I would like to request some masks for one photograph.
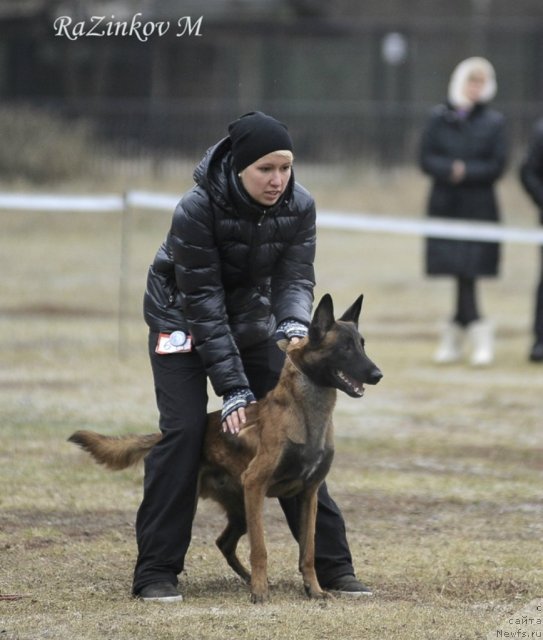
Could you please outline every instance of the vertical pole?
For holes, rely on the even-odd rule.
[[[120,361],[125,360],[127,354],[128,330],[127,320],[128,316],[129,296],[129,283],[130,249],[131,215],[131,210],[128,192],[124,192],[121,211],[120,248],[119,283],[118,306],[118,356]]]
[[[472,13],[470,35],[470,45],[471,55],[487,55],[488,43],[488,25],[491,8],[492,0],[472,0]]]

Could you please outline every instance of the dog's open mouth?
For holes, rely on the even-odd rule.
[[[349,376],[344,372],[338,369],[336,372],[337,377],[345,384],[349,392],[359,397],[362,397],[364,393],[364,387],[363,383],[359,382],[353,378]]]

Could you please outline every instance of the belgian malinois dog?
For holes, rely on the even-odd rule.
[[[334,319],[332,298],[326,293],[317,306],[306,338],[294,344],[284,344],[286,359],[277,386],[260,401],[246,407],[247,421],[238,435],[222,432],[219,411],[210,413],[200,467],[199,494],[217,501],[226,511],[227,525],[216,542],[231,568],[250,585],[252,603],[261,603],[268,599],[267,558],[263,525],[264,497],[281,497],[300,496],[299,567],[307,595],[311,598],[327,597],[318,582],[314,565],[314,544],[318,489],[330,468],[334,452],[332,415],[338,389],[355,398],[362,397],[365,384],[377,385],[383,374],[364,352],[364,341],[357,328],[363,297],[359,297],[338,321]],[[69,439],[87,451],[99,462],[114,470],[125,468],[140,461],[162,437],[160,433],[144,436],[108,437],[89,431],[77,431]],[[243,566],[236,554],[238,540],[248,531],[251,573]]]

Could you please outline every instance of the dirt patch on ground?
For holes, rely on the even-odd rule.
[[[2,512],[2,525],[4,533],[11,537],[15,545],[23,541],[24,545],[37,546],[64,542],[66,538],[75,539],[96,539],[113,531],[129,535],[133,535],[133,528],[134,514],[128,511],[114,510],[78,511],[7,510]],[[42,531],[50,531],[55,532],[55,537],[44,536]]]
[[[99,319],[115,317],[116,314],[111,310],[107,309],[96,309],[88,307],[73,307],[44,303],[40,303],[0,309],[1,313],[9,317],[26,317],[30,316],[56,318],[62,317],[69,318],[97,318]]]

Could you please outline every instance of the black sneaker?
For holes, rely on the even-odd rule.
[[[354,575],[344,575],[334,579],[323,588],[333,594],[354,597],[369,596],[373,595],[372,590],[358,580]]]
[[[533,362],[543,362],[543,342],[537,341],[532,348],[529,356],[529,360]]]
[[[138,595],[141,600],[148,601],[152,601],[168,603],[183,601],[182,595],[177,590],[175,586],[168,582],[156,582],[158,583],[153,583],[142,588]]]

